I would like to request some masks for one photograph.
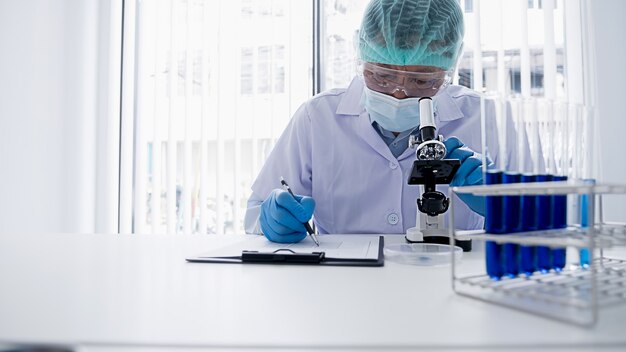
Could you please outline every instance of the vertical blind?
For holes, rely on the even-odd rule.
[[[133,0],[125,2],[124,23],[124,53],[120,205],[120,233],[242,233],[244,212],[251,185],[276,140],[299,105],[311,96],[313,84],[313,0]],[[567,124],[572,131],[589,124],[591,99],[583,73],[589,66],[589,58],[584,59],[581,27],[584,23],[584,0],[460,0],[465,16],[465,41],[454,82],[485,93],[496,92],[513,104],[522,100],[534,109],[542,109],[546,102],[563,117],[555,128]],[[354,41],[367,0],[321,0],[319,21],[321,61],[315,63],[322,74],[321,89],[346,87],[356,72]],[[567,144],[589,145],[589,137],[581,132]],[[525,123],[530,123],[532,113],[527,115]],[[558,155],[574,154],[569,150]]]
[[[127,1],[125,12],[125,35],[135,46],[126,45],[124,79],[133,83],[125,85],[123,96],[125,129],[122,150],[123,167],[120,200],[120,233],[239,233],[243,231],[242,221],[251,183],[280,133],[299,104],[310,96],[312,58],[310,29],[311,17],[309,2],[286,0],[259,1],[253,0],[154,0],[150,1]]]

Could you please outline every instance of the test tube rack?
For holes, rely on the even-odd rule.
[[[626,257],[626,224],[603,222],[602,216],[595,217],[596,203],[600,204],[602,194],[626,194],[626,185],[590,184],[585,182],[554,182],[488,185],[450,188],[453,193],[464,193],[482,196],[533,195],[588,195],[588,212],[589,226],[574,225],[559,229],[507,234],[490,234],[483,231],[462,231],[454,229],[454,204],[450,208],[450,233],[452,240],[472,238],[477,240],[494,241],[499,244],[512,243],[522,245],[537,245],[559,248],[587,249],[589,253],[589,266],[572,263],[569,257],[567,266],[560,272],[552,270],[546,273],[535,273],[529,276],[521,274],[515,277],[504,277],[496,281],[489,277],[484,270],[480,274],[463,273],[455,262],[455,251],[451,250],[452,260],[452,283],[454,291],[460,295],[569,323],[589,328],[597,323],[600,308],[626,303],[626,259],[605,257],[605,251],[611,249],[623,250],[623,256]],[[453,203],[455,197],[451,197]]]

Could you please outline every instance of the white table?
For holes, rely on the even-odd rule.
[[[116,350],[159,350],[157,346],[167,349],[183,350],[194,347],[235,350],[250,350],[261,347],[287,350],[344,349],[386,350],[452,348],[504,348],[515,346],[531,350],[541,346],[565,350],[605,347],[617,350],[626,349],[626,305],[602,310],[598,324],[592,329],[585,329],[459,296],[452,291],[450,267],[427,268],[387,262],[381,268],[219,264],[194,264],[184,262],[185,257],[241,240],[242,236],[203,236],[52,234],[0,236],[0,343],[56,344],[74,346],[91,351]],[[465,253],[461,267],[481,269],[483,252]],[[387,236],[386,243],[401,240],[400,236]]]

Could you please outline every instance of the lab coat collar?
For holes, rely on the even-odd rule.
[[[356,130],[359,136],[367,143],[378,153],[383,157],[389,161],[392,162],[396,160],[390,149],[385,142],[376,131],[374,127],[371,123],[367,112],[363,109],[356,124]]]
[[[364,107],[361,103],[361,99],[363,92],[364,87],[364,83],[362,79],[358,77],[354,77],[338,105],[336,112],[337,115],[360,115],[364,111],[365,111]]]
[[[434,97],[436,111],[435,114],[435,119],[443,122],[447,122],[455,120],[463,117],[464,116],[462,112],[455,101],[450,94],[449,89],[445,89]]]
[[[359,77],[354,77],[338,105],[336,112],[337,115],[350,115],[352,116],[359,115],[365,110],[361,102],[364,86],[363,80]],[[448,89],[443,89],[434,99],[436,108],[435,119],[444,122],[452,121],[463,117],[463,114],[454,100],[450,95]]]

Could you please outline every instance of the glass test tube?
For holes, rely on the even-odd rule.
[[[521,197],[522,221],[522,231],[524,232],[537,231],[536,204],[536,196],[530,195],[525,195]],[[532,275],[537,269],[535,250],[535,246],[521,245],[520,248],[520,270],[528,276]],[[537,181],[536,175],[532,174],[523,174],[521,177],[521,183],[532,183]]]
[[[543,159],[541,156],[541,149],[539,141],[537,101],[531,98],[523,99],[521,110],[522,114],[522,121],[527,132],[528,148],[524,159],[521,180],[522,183],[532,183],[537,181],[537,176],[543,167]],[[525,195],[521,197],[522,232],[537,231],[536,201],[537,197],[533,195]],[[527,275],[531,275],[537,270],[536,253],[536,246],[520,245],[520,270]]]
[[[521,196],[504,196],[505,222],[506,233],[520,232],[519,231],[521,220],[520,214]],[[504,257],[504,274],[510,277],[515,277],[520,273],[519,264],[519,245],[512,243],[506,243],[503,245]],[[518,173],[513,173],[505,172],[503,175],[503,183],[519,183],[521,180],[521,175]]]
[[[485,220],[485,229],[487,233],[496,234],[500,234],[504,233],[503,209],[503,198],[500,196],[487,196],[485,202],[486,209]],[[502,260],[502,245],[492,241],[487,241],[485,245],[487,274],[493,279],[498,280],[504,275],[504,268]],[[489,170],[485,175],[485,185],[498,184],[502,183],[502,171],[494,170]]]
[[[585,194],[580,196],[579,202],[581,210],[581,227],[585,228],[589,227],[588,206],[589,208],[589,195]],[[579,250],[579,256],[580,266],[584,268],[588,268],[590,264],[590,258],[589,251],[586,247]]]
[[[555,173],[553,177],[553,181],[567,181],[568,179],[570,161],[569,148],[569,137],[570,133],[568,124],[569,116],[568,104],[564,102],[555,102],[553,106],[554,119],[553,117],[554,144],[556,147],[554,151],[555,164]],[[552,224],[554,229],[567,228],[567,194],[552,196],[553,212]],[[566,265],[566,248],[555,248],[551,250],[552,258],[552,266],[555,271],[561,271]]]
[[[516,183],[520,183],[525,164],[528,144],[526,140],[526,135],[522,117],[522,100],[513,98],[508,100],[508,104],[504,105],[506,114],[502,115],[505,119],[503,124],[504,132],[504,140],[507,142],[503,151],[505,156],[510,160],[502,162],[506,164],[506,170],[502,176],[502,183],[507,184]],[[522,230],[521,205],[521,196],[510,196],[504,196],[503,202],[504,212],[504,225],[506,233],[520,232]],[[520,271],[520,249],[518,244],[508,243],[503,245],[504,269],[504,274],[510,277],[516,277]],[[510,146],[514,150],[508,150]]]
[[[580,109],[580,119],[578,125],[581,141],[579,148],[579,164],[581,179],[586,183],[591,184],[595,184],[595,180],[593,177],[593,149],[594,143],[593,139],[594,133],[594,118],[593,109],[583,105]],[[593,207],[594,201],[588,194],[584,194],[579,197],[580,221],[581,227],[593,226],[595,219],[592,213],[590,215],[590,202]],[[588,249],[584,248],[579,251],[580,263],[582,267],[589,267],[590,263],[590,255]]]
[[[553,181],[553,176],[555,168],[554,161],[554,147],[553,138],[554,134],[552,120],[553,122],[553,114],[552,109],[553,105],[552,101],[545,99],[540,99],[538,102],[539,118],[537,130],[539,134],[539,138],[545,167],[544,171],[537,175],[537,182],[548,182]],[[536,197],[537,230],[547,230],[553,228],[552,218],[553,202],[552,196],[542,195]],[[542,272],[548,272],[552,267],[552,254],[550,248],[546,246],[537,246],[536,251],[537,268]]]
[[[502,183],[502,177],[505,166],[501,157],[503,130],[502,125],[503,105],[502,100],[499,96],[492,94],[488,94],[481,97],[481,122],[483,154],[483,163],[484,183],[488,185]],[[500,234],[505,233],[504,213],[503,204],[503,197],[499,196],[487,196],[485,200],[485,229],[487,233],[496,234]],[[487,241],[485,244],[485,251],[486,269],[488,276],[495,280],[499,280],[504,274],[504,267],[502,259],[502,246],[493,241]]]
[[[536,197],[537,230],[547,230],[552,228],[552,197],[550,196],[541,195]],[[537,268],[542,272],[548,272],[552,266],[552,257],[550,248],[546,246],[536,246],[536,254]],[[548,174],[537,175],[536,182],[548,182],[553,181],[552,175]]]

